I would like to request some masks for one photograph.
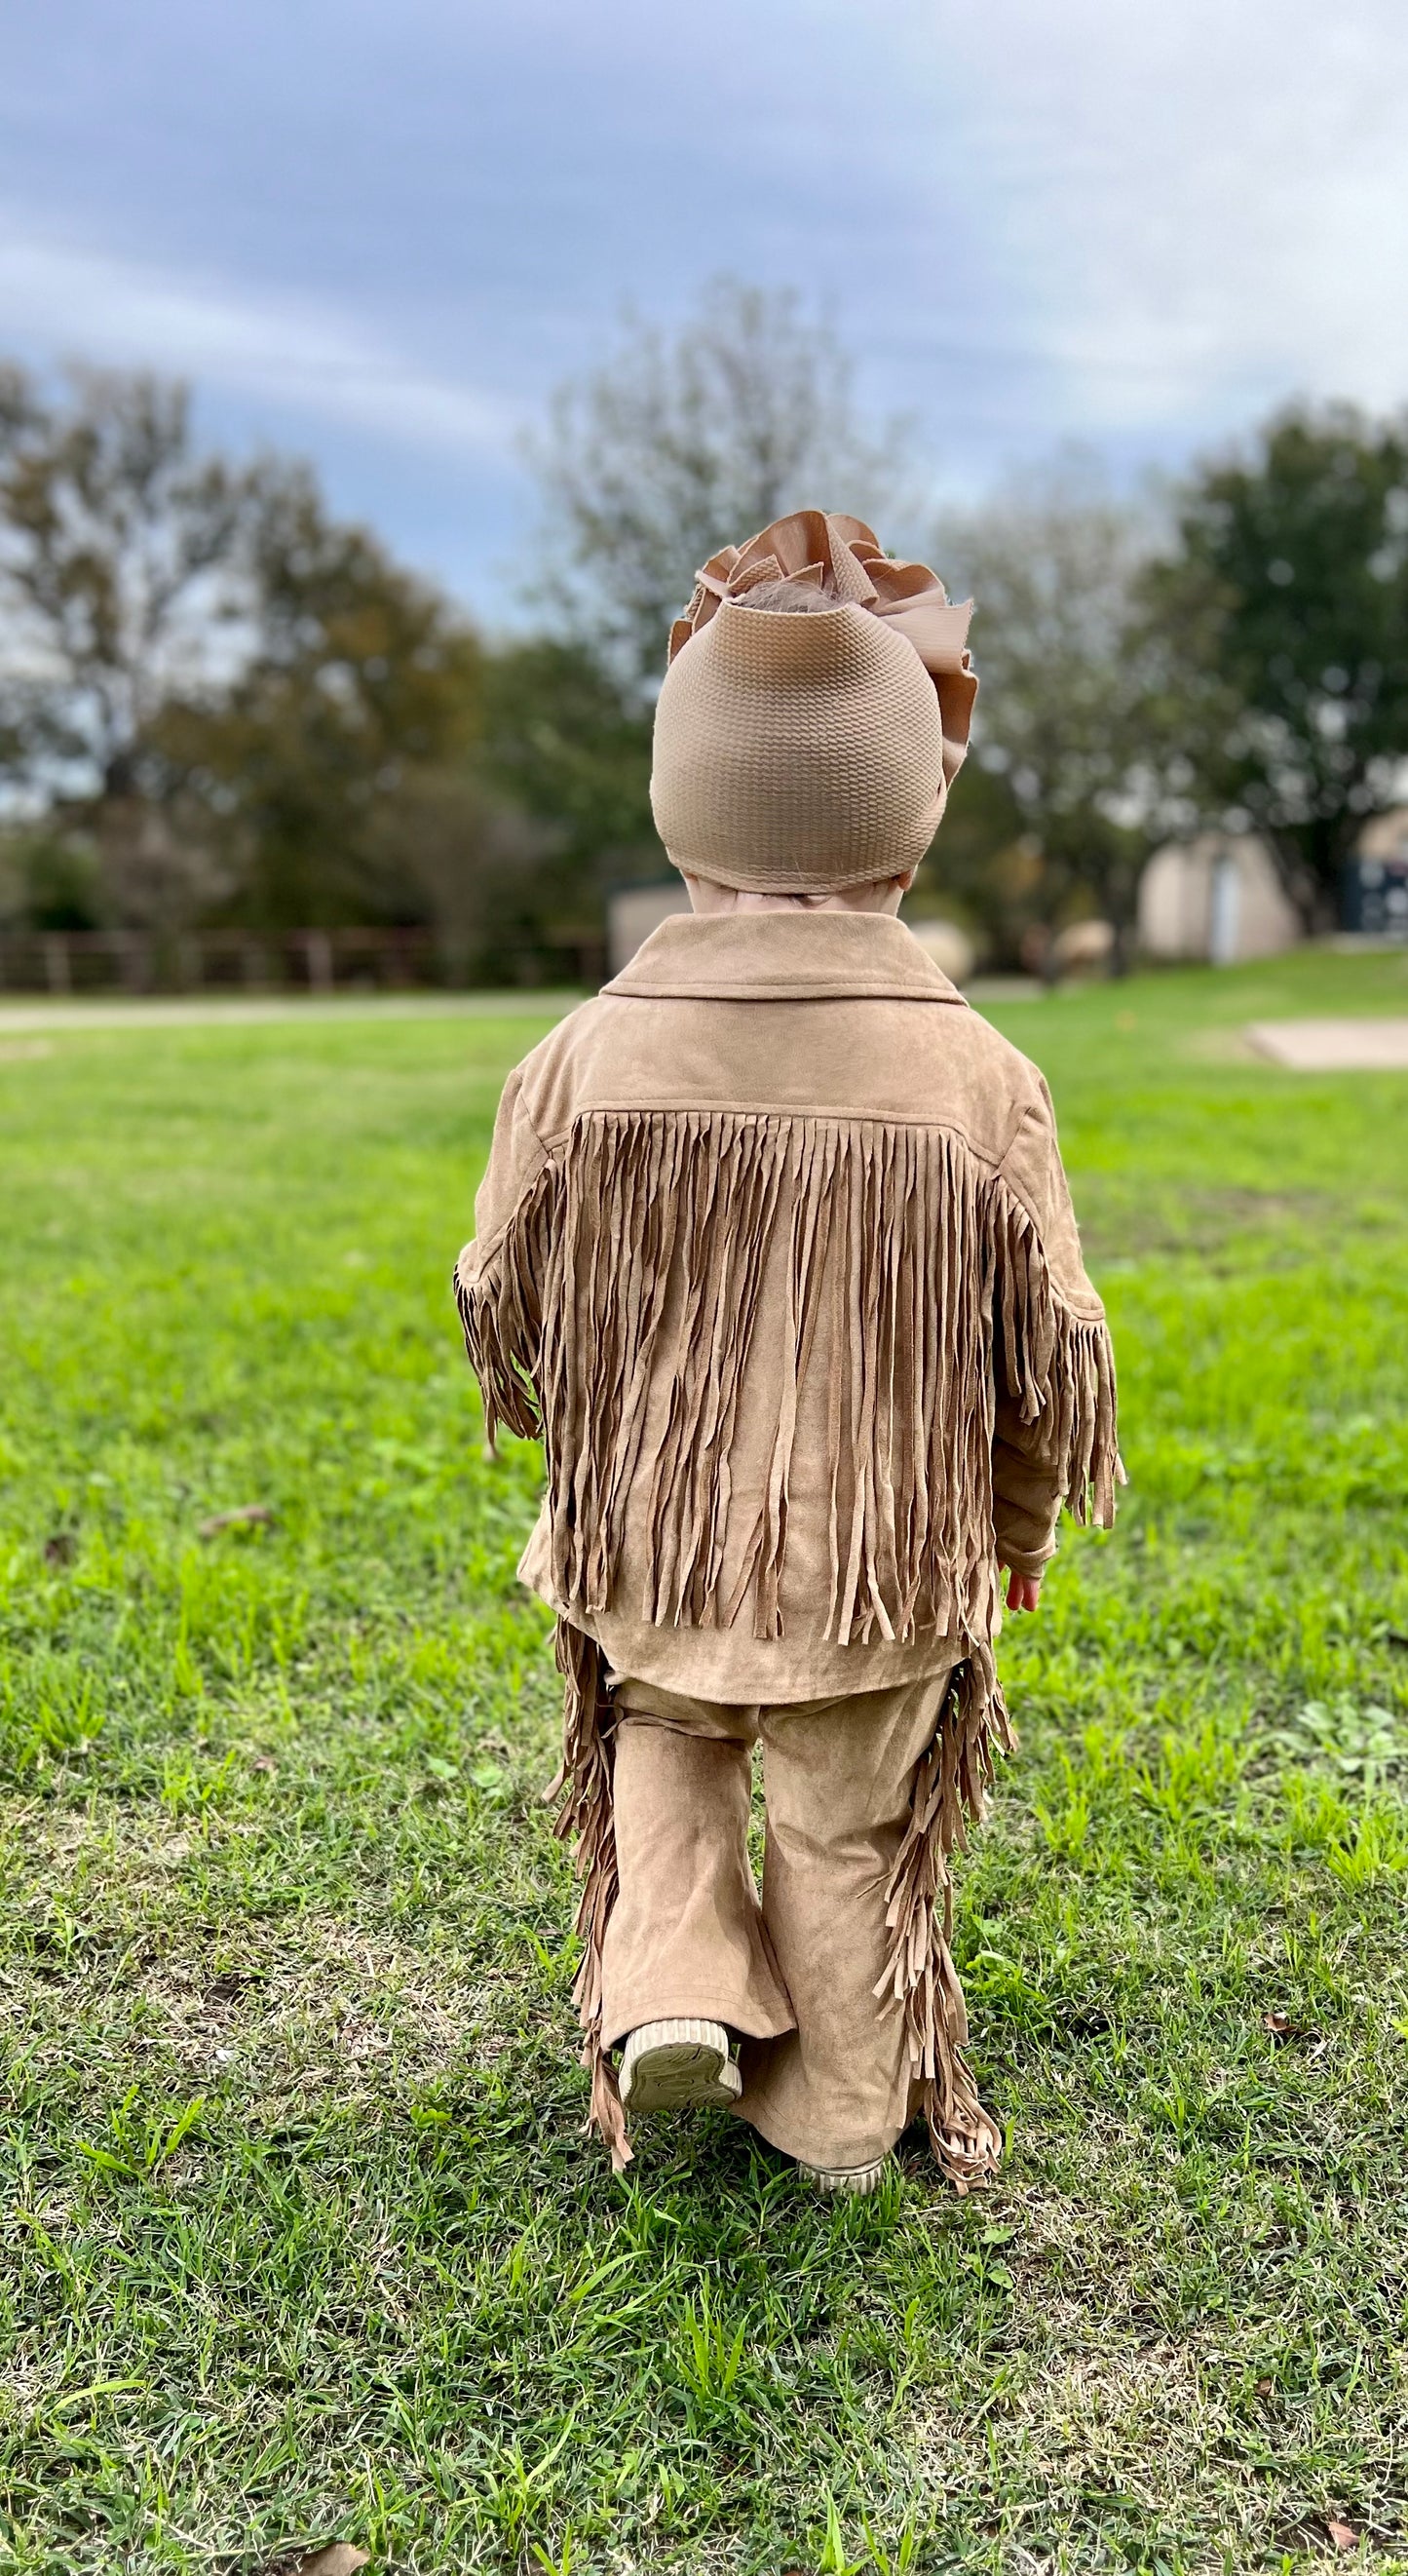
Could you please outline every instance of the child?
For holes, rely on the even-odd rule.
[[[562,1833],[577,1835],[584,1955],[577,1987],[594,2124],[624,2166],[628,2114],[709,2103],[732,2108],[829,2190],[870,2191],[908,2120],[922,2108],[941,2168],[960,2191],[995,2171],[1001,2141],[965,2066],[966,2012],[952,1960],[948,1862],[1011,1740],[992,1653],[1004,1566],[1009,1608],[1035,1609],[1060,1504],[1109,1525],[1117,1466],[1113,1362],[1101,1306],[1084,1273],[1045,1082],[962,998],[895,917],[964,756],[976,683],[965,646],[968,617],[924,566],[889,561],[861,522],[805,510],[711,559],[673,636],[653,734],[652,809],[694,914],[668,919],[597,999],[574,1011],[509,1077],[456,1293],[488,1420],[545,1441],[547,1496],[519,1572],[556,1610],[566,1706]],[[752,1747],[761,1738],[768,1825],[761,1902],[747,1857]]]

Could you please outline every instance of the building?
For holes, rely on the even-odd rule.
[[[1300,919],[1282,887],[1266,848],[1257,836],[1230,836],[1208,831],[1187,844],[1169,845],[1155,854],[1146,867],[1139,887],[1138,930],[1141,948],[1152,958],[1229,965],[1278,954],[1297,944],[1303,935]]]
[[[621,972],[647,938],[667,917],[690,911],[690,900],[682,878],[675,874],[668,879],[618,887],[609,893],[607,903],[607,946],[609,975],[614,976]]]
[[[1369,938],[1408,942],[1408,808],[1398,808],[1377,816],[1366,826],[1345,877],[1344,929]]]

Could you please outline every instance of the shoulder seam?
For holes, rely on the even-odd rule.
[[[683,1095],[647,1100],[605,1097],[577,1105],[567,1121],[555,1126],[541,1142],[549,1155],[565,1147],[577,1120],[597,1114],[643,1117],[672,1114],[720,1115],[768,1120],[829,1120],[847,1124],[932,1129],[954,1135],[975,1158],[996,1174],[1001,1156],[975,1139],[957,1119],[940,1113],[931,1116],[880,1108],[859,1108],[853,1103],[767,1103]]]

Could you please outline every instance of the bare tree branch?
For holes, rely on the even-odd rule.
[[[914,508],[906,427],[894,421],[872,434],[855,404],[851,365],[827,321],[810,318],[797,294],[719,278],[707,289],[694,316],[673,337],[638,319],[628,319],[610,359],[588,376],[558,390],[546,435],[529,448],[546,503],[535,597],[545,599],[631,683],[647,682],[662,669],[669,626],[688,595],[696,567],[719,546],[745,537],[791,507],[818,506],[893,523]]]

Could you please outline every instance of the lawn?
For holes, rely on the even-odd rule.
[[[537,1457],[518,1443],[490,1461],[448,1294],[501,1079],[542,1018],[317,1016],[292,1024],[0,1035],[0,1853],[4,1873],[0,2361],[0,2566],[27,2571],[289,2570],[314,2543],[345,2538],[382,2570],[785,2576],[785,2571],[1296,2571],[1355,2546],[1379,2576],[1408,2569],[1408,1555],[1408,1076],[1295,1076],[1246,1059],[1239,1024],[1291,1011],[1408,1010],[1408,959],[1305,957],[1258,969],[1152,978],[993,1011],[1051,1077],[1089,1254],[1118,1338],[1129,1489],[1113,1538],[1069,1532],[1040,1614],[1000,1650],[1022,1743],[962,1879],[959,1943],[984,2091],[1010,2128],[1002,2180],[960,2203],[913,2139],[877,2200],[832,2209],[723,2118],[655,2125],[622,2183],[581,2133],[585,2089],[570,2040],[569,1877],[539,1793],[553,1767],[557,1701],[543,1616],[514,1586]],[[270,1518],[201,1527],[248,1504]]]

